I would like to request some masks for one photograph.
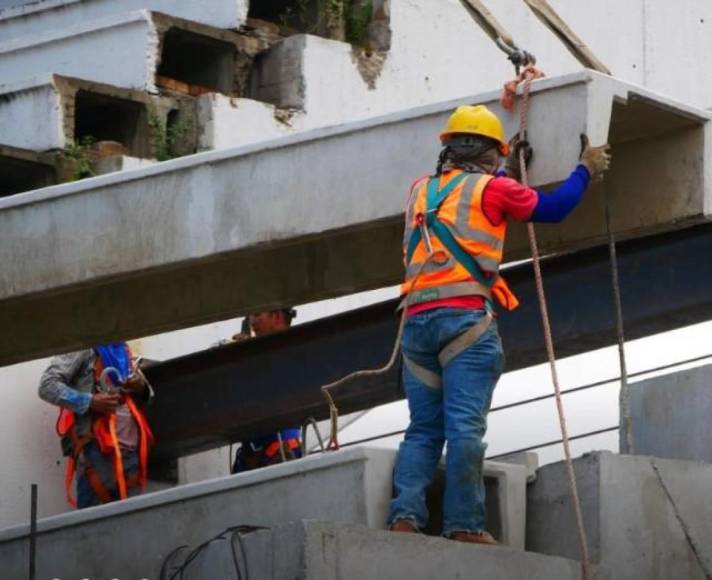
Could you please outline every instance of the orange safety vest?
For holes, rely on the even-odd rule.
[[[77,504],[71,492],[78,458],[84,446],[91,440],[96,440],[102,454],[113,455],[114,471],[120,498],[126,499],[128,486],[137,485],[144,489],[148,476],[148,451],[155,441],[145,416],[130,396],[126,396],[124,401],[137,424],[139,432],[139,471],[137,477],[126,480],[123,467],[123,458],[116,431],[116,413],[96,415],[92,420],[90,432],[81,436],[77,435],[75,415],[69,408],[61,407],[56,426],[57,433],[62,438],[68,437],[71,442],[71,453],[67,458],[67,465],[65,475],[65,487],[68,503],[75,508]],[[86,475],[92,488],[103,503],[111,502],[110,494],[91,465],[86,465]],[[94,367],[94,378],[97,385],[104,367],[101,358],[96,355]],[[129,350],[129,360],[131,355]]]
[[[482,210],[482,196],[485,188],[494,176],[482,174],[466,173],[461,170],[451,170],[438,178],[422,179],[414,184],[406,213],[403,248],[406,271],[405,281],[401,287],[401,295],[410,294],[409,305],[445,298],[468,295],[481,295],[488,299],[493,298],[505,309],[513,311],[520,303],[499,273],[507,227],[507,220],[496,226],[491,224]],[[452,188],[438,207],[431,209],[435,217],[447,230],[458,246],[474,261],[487,282],[483,284],[474,278],[466,264],[453,253],[450,246],[438,237],[426,223],[428,207],[428,192],[431,179],[438,179],[437,188],[442,191]],[[424,266],[419,277],[415,278],[428,254],[426,242],[421,233],[425,228],[435,254],[431,261]]]

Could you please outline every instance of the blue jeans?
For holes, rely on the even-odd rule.
[[[486,530],[485,493],[482,469],[486,445],[482,442],[486,429],[486,419],[495,386],[503,370],[505,359],[495,320],[478,341],[452,359],[443,369],[436,356],[448,343],[478,322],[485,314],[484,310],[438,308],[413,315],[406,321],[402,345],[404,354],[414,362],[440,376],[443,386],[437,389],[427,385],[413,375],[404,365],[403,377],[410,414],[410,423],[399,449],[394,472],[394,498],[391,504],[389,523],[407,519],[421,529],[427,525],[426,489],[432,482],[446,440],[447,444],[446,475],[443,505],[443,535],[457,531],[480,532]]]
[[[119,499],[118,487],[114,472],[113,456],[102,454],[96,441],[89,441],[82,450],[85,458],[95,471],[99,479],[110,495],[112,502]],[[101,500],[94,490],[83,468],[79,467],[77,473],[77,508],[81,509],[103,504]],[[122,449],[122,455],[125,479],[131,479],[137,475],[139,468],[139,461],[137,451]],[[126,494],[130,497],[137,495],[141,492],[140,487],[128,485]]]

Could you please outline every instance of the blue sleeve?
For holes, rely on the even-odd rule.
[[[566,180],[555,190],[549,193],[537,191],[538,200],[531,217],[530,222],[558,223],[566,218],[580,202],[583,195],[589,184],[591,176],[587,168],[580,163]]]

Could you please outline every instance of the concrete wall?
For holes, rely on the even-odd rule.
[[[590,454],[575,460],[575,467],[592,561],[608,568],[616,580],[667,580],[680,578],[699,580],[708,579],[712,573],[712,550],[708,541],[712,532],[712,504],[707,500],[712,482],[712,465],[646,457],[618,456],[607,452]],[[567,482],[565,465],[561,462],[538,469],[536,482],[529,487],[527,512],[527,550],[577,559],[579,552],[575,519]]]
[[[60,30],[73,25],[78,22],[86,22],[141,9],[147,9],[221,28],[239,28],[247,18],[248,0],[199,0],[201,2],[168,0],[97,0],[45,0],[28,6],[0,9],[0,39],[12,39],[28,36],[34,36],[45,31]]]
[[[696,368],[646,380],[630,385],[630,405],[633,428],[633,441],[636,454],[647,455],[712,463],[712,375],[712,364]],[[628,453],[624,435],[621,435],[621,452]]]
[[[285,578],[298,578],[302,580],[361,580],[365,578],[386,578],[394,580],[430,580],[434,578],[486,578],[490,580],[510,580],[514,578],[573,580],[580,577],[579,565],[575,561],[507,549],[468,545],[443,539],[370,530],[359,526],[305,521],[247,534],[242,539],[244,562],[252,580],[281,580]],[[212,543],[186,570],[185,580],[227,578],[235,572],[230,543],[240,554],[240,547],[235,536],[226,535],[225,540]],[[597,571],[596,580],[602,580],[607,577],[603,571]],[[168,562],[180,565],[180,554]]]

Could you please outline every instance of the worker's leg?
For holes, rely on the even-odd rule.
[[[494,320],[488,329],[477,342],[451,360],[443,370],[443,387],[445,434],[447,442],[446,461],[446,484],[443,509],[443,533],[447,535],[455,531],[480,532],[485,531],[485,493],[482,469],[486,444],[482,440],[486,432],[487,417],[493,392],[504,366],[504,357],[496,323]],[[452,324],[461,326],[460,333],[477,323],[484,315],[484,311],[479,310],[467,312],[460,311],[459,321],[452,320]]]
[[[410,413],[410,423],[399,449],[394,472],[394,494],[389,517],[389,524],[403,519],[411,522],[419,529],[426,526],[428,518],[425,493],[432,480],[441,455],[444,442],[442,404],[442,390],[426,384],[418,378],[404,365],[403,380]],[[437,337],[439,331],[430,311],[410,316],[405,326],[403,340],[403,354],[417,364],[438,375],[441,369],[436,357],[439,351]]]
[[[77,505],[79,509],[98,505],[119,499],[118,488],[114,472],[113,456],[101,453],[98,445],[94,441],[90,441],[84,448],[82,452],[83,457],[78,471],[77,486]],[[138,459],[136,451],[123,450],[122,455],[124,470],[124,476],[127,481],[136,478],[138,471]],[[126,493],[130,496],[137,495],[141,490],[136,486],[129,486]],[[100,497],[103,492],[106,497]]]

